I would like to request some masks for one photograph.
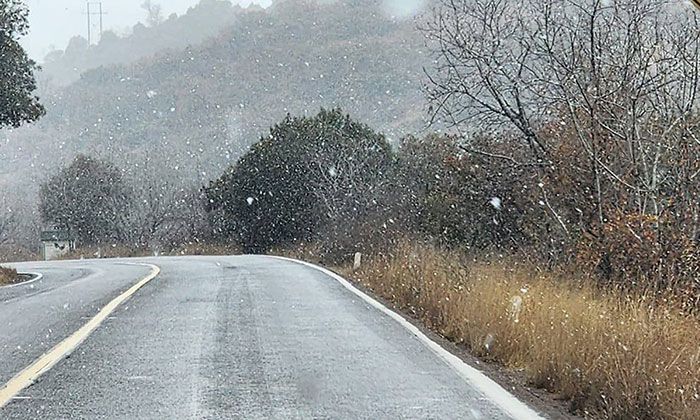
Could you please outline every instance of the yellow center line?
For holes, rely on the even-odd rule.
[[[117,307],[160,273],[159,267],[151,264],[142,264],[151,268],[151,273],[110,302],[82,327],[42,356],[15,376],[0,389],[0,409],[4,406],[21,391],[32,384],[39,377],[72,352],[114,311]]]

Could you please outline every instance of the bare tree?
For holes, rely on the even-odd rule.
[[[129,204],[129,200],[122,177],[122,171],[109,162],[78,154],[71,164],[44,182],[41,186],[39,197],[39,211],[44,222],[60,229],[72,231],[80,245],[97,245],[123,239],[123,232],[120,230]]]
[[[5,209],[0,209],[0,246],[5,244],[9,242],[12,238],[15,225],[15,221],[14,214],[10,212]]]
[[[462,133],[464,150],[504,162],[515,168],[530,167],[540,203],[567,238],[575,231],[604,241],[603,236],[622,238],[629,234],[630,241],[649,249],[647,255],[661,270],[665,259],[681,245],[692,250],[700,232],[700,113],[697,106],[700,86],[700,17],[692,6],[669,0],[527,0],[514,4],[505,0],[439,0],[432,17],[422,28],[434,56],[435,67],[427,70],[429,81],[426,89],[432,104],[433,118],[444,120]],[[497,139],[489,150],[476,147],[470,139],[485,131]]]
[[[158,25],[163,22],[162,10],[161,5],[154,3],[150,0],[145,0],[141,6],[147,13],[147,25],[153,27]]]
[[[518,132],[521,143],[511,144],[526,151],[527,161],[485,150],[470,150],[520,165],[534,162],[543,166],[558,165],[557,156],[566,140],[574,139],[580,155],[587,161],[585,172],[593,182],[593,201],[598,222],[605,222],[607,206],[618,208],[623,201],[639,213],[661,216],[664,210],[662,190],[669,191],[682,177],[676,168],[682,153],[697,155],[697,107],[700,25],[692,10],[667,0],[527,0],[516,5],[504,0],[440,0],[432,19],[422,28],[435,55],[435,67],[428,72],[430,82],[427,91],[433,104],[434,118],[443,118],[466,133],[476,128],[497,133]],[[621,190],[630,195],[629,200],[619,200]]]
[[[177,171],[170,171],[161,163],[153,163],[149,158],[142,162],[134,165],[128,180],[131,199],[128,216],[125,220],[123,229],[128,242],[133,246],[155,250],[165,249],[179,245],[187,241],[196,239],[202,231],[206,220],[196,187],[187,187],[180,178]]]

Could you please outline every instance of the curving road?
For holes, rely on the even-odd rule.
[[[13,265],[22,271],[41,272],[44,278],[20,286],[0,289],[0,387],[86,324],[97,312],[152,271],[142,263],[156,264],[162,272],[118,307],[72,353],[43,374],[36,383],[18,392],[0,411],[0,419],[235,419],[473,419],[538,418],[532,410],[474,370],[455,360],[375,302],[368,301],[328,273],[297,262],[261,256],[191,257],[22,263]]]

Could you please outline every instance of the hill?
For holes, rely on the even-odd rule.
[[[279,1],[266,9],[232,7],[228,2],[205,0],[189,14],[146,30],[156,39],[168,39],[174,28],[188,27],[195,33],[203,27],[194,16],[228,16],[229,25],[216,36],[196,45],[162,51],[153,46],[140,49],[161,52],[133,62],[108,64],[83,72],[77,82],[43,95],[47,116],[36,125],[5,133],[0,152],[0,188],[9,202],[13,197],[31,200],[35,195],[35,184],[80,152],[99,156],[137,173],[147,166],[150,174],[175,173],[173,189],[199,185],[218,175],[274,124],[289,113],[296,115],[315,113],[322,107],[340,106],[357,119],[394,138],[423,127],[424,101],[421,90],[422,70],[428,59],[422,52],[423,41],[412,20],[399,20],[386,16],[384,1],[354,0],[342,2]],[[111,43],[104,39],[89,55],[95,60],[127,46],[139,44],[144,35],[137,31],[129,37]],[[62,57],[65,66],[72,61],[67,51]]]
[[[128,36],[119,36],[113,31],[105,31],[97,45],[88,46],[87,40],[81,36],[75,36],[64,49],[51,52],[45,57],[39,77],[44,89],[52,87],[61,87],[77,81],[85,71],[103,66],[131,63],[139,59],[152,56],[166,50],[179,50],[191,45],[196,45],[216,35],[223,29],[233,24],[239,14],[247,10],[262,9],[254,4],[249,8],[233,7],[228,1],[214,0],[202,0],[198,4],[188,9],[186,13],[180,16],[173,14],[164,19],[156,15],[148,26],[141,23],[135,25]]]

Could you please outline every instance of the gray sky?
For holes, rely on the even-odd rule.
[[[25,0],[30,10],[30,34],[21,41],[33,59],[41,62],[44,56],[53,49],[64,49],[70,38],[76,35],[86,36],[87,31],[86,6],[86,0]],[[136,23],[145,20],[145,11],[140,7],[144,0],[102,0],[103,11],[107,13],[103,18],[103,25],[105,30],[114,30],[118,33],[124,33]],[[153,4],[161,4],[165,18],[172,13],[183,14],[190,7],[197,4],[200,0],[153,0]],[[252,0],[232,0],[232,3],[238,3],[244,5],[250,4]],[[252,2],[267,6],[272,0],[256,0]]]

